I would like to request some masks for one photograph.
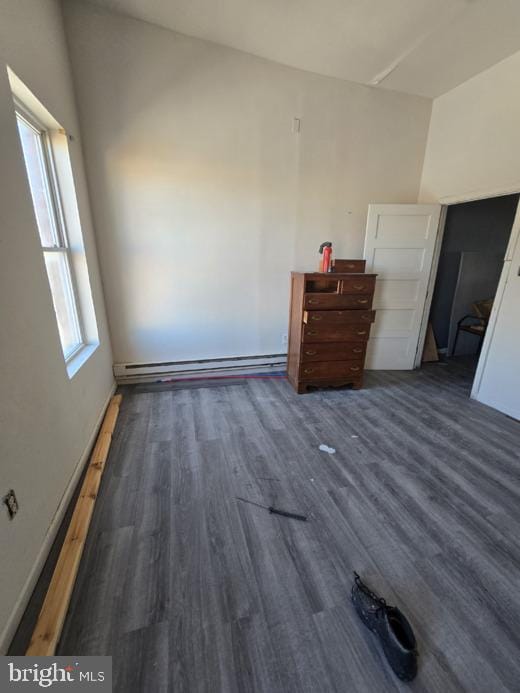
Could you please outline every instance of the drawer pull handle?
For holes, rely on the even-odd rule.
[[[315,304],[319,303],[319,301],[314,299],[308,299],[308,304]]]
[[[362,285],[356,284],[358,285],[353,285],[353,288],[357,290],[360,290],[364,288],[364,285]]]
[[[369,321],[371,320],[371,316],[369,315],[362,315],[361,318],[362,320]]]
[[[307,331],[307,335],[312,336],[316,335],[318,333],[315,331]],[[363,332],[362,334],[364,334]]]
[[[365,335],[366,333],[366,331],[357,331],[357,334],[360,335]]]
[[[317,351],[313,350],[309,350],[304,353],[309,356],[313,356],[317,354]]]
[[[353,264],[349,264],[346,266],[350,269],[354,268],[356,266]]]
[[[322,320],[322,316],[314,315],[315,316],[311,316],[311,320],[318,321]]]
[[[309,374],[313,372],[315,370],[312,368],[306,368],[308,369],[304,369],[304,373],[307,374]]]
[[[353,353],[362,353],[363,349],[359,348],[355,348],[351,351],[353,351]]]
[[[355,367],[350,367],[350,370],[353,371],[359,371],[360,369],[360,367],[358,366],[353,366]]]
[[[368,303],[368,299],[358,299],[357,302],[359,304],[366,304]]]

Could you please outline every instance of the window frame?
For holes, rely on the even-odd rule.
[[[50,246],[44,244],[38,228],[38,237],[44,261],[47,253],[58,253],[64,257],[68,276],[67,299],[70,305],[74,324],[74,331],[78,340],[77,344],[66,354],[60,337],[60,343],[66,366],[88,345],[85,333],[81,305],[74,269],[74,265],[61,198],[58,178],[55,165],[49,128],[42,123],[22,102],[13,95],[16,119],[20,120],[38,136],[41,156],[42,176],[45,187],[45,193],[55,240],[54,245]],[[28,182],[30,192],[37,225],[38,221],[32,198],[32,190],[22,145],[20,140]],[[52,296],[52,287],[49,279],[49,285]]]

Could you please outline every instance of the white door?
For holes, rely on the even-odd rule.
[[[520,205],[519,205],[508,250],[505,257],[504,267],[495,299],[475,378],[472,396],[484,403],[516,419],[520,419],[520,243]]]
[[[367,369],[387,369],[406,370],[414,368],[420,338],[424,341],[423,316],[438,233],[441,205],[403,205],[379,204],[369,205],[364,254],[366,261],[366,273],[378,273],[374,298],[374,308],[377,312],[368,345],[366,365]]]

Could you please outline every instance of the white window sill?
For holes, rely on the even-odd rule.
[[[86,345],[77,352],[66,364],[67,372],[69,379],[72,379],[79,370],[95,351],[99,347],[99,342],[93,342]]]

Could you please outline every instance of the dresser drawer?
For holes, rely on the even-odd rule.
[[[339,294],[373,294],[375,286],[375,276],[361,275],[353,275],[350,277],[346,277],[341,280],[339,290]]]
[[[332,268],[332,272],[343,273],[364,273],[365,269],[366,261],[357,259],[356,260],[344,259],[332,259],[331,264]]]
[[[370,331],[370,324],[364,325],[359,324],[348,326],[325,326],[303,325],[302,338],[303,343],[328,342],[363,342],[368,340]]]
[[[303,316],[303,322],[308,325],[334,325],[363,324],[369,324],[375,321],[375,311],[353,310],[344,310],[340,311],[336,310],[318,311],[313,310],[311,311],[304,311]]]
[[[366,348],[366,342],[342,342],[338,343],[309,344],[306,346],[302,346],[300,359],[302,363],[307,363],[323,361],[333,361],[364,360]]]
[[[330,362],[324,362],[308,364],[301,364],[299,376],[303,380],[311,380],[315,378],[332,377],[337,377],[358,376],[362,375],[363,369],[363,361],[332,361]]]
[[[353,294],[349,295],[335,294],[320,294],[313,293],[309,294],[305,294],[303,304],[305,309],[317,309],[338,308],[336,309],[361,308],[370,309],[372,306],[373,295],[357,295]]]

